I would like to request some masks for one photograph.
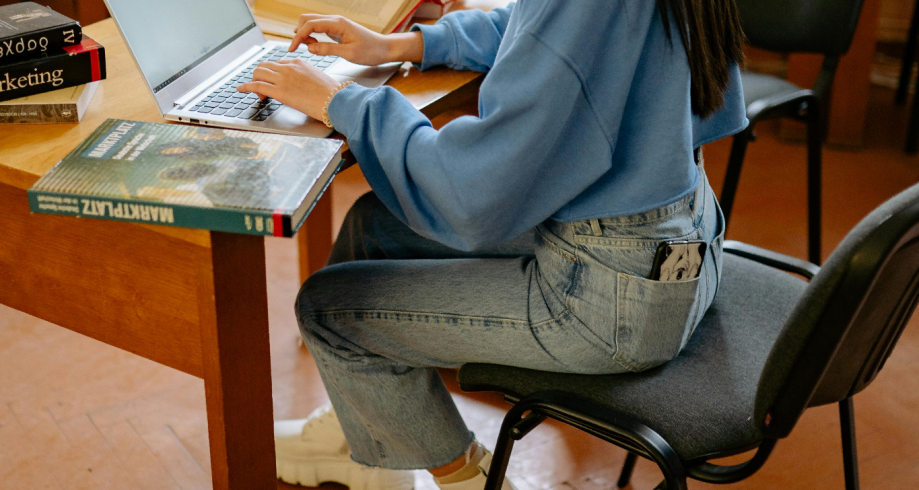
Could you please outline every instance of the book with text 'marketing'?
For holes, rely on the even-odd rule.
[[[106,68],[104,48],[100,44],[84,35],[80,43],[53,51],[42,57],[29,59],[7,65],[0,64],[0,101],[10,100],[106,79]]]
[[[246,234],[290,237],[296,232],[341,165],[341,141],[335,140],[169,124],[161,124],[109,119],[28,190],[31,212],[213,230]]]

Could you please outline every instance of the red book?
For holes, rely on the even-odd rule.
[[[45,56],[0,67],[0,101],[4,101],[101,80],[106,77],[106,67],[103,47],[92,39],[84,35],[81,43],[50,52]]]

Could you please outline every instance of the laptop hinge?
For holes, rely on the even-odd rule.
[[[227,65],[216,73],[187,92],[173,102],[174,107],[183,106],[192,100],[201,92],[209,88],[231,72],[237,69],[246,61],[255,55],[264,48],[261,46],[253,46],[242,55],[236,59],[236,61]]]

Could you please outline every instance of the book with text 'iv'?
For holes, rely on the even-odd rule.
[[[341,141],[335,140],[180,125],[151,123],[109,119],[28,190],[31,212],[194,228],[258,235],[293,236],[331,181],[341,164]]]
[[[82,38],[80,25],[75,21],[44,6],[31,2],[22,2],[0,7],[0,64],[8,64],[28,59],[41,57],[53,52],[58,52],[61,48],[80,43]]]
[[[106,68],[104,48],[91,38],[83,36],[81,43],[49,52],[46,56],[30,59],[7,65],[0,63],[0,101],[10,100],[101,80],[106,77]]]

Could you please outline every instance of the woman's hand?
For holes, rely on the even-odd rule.
[[[365,65],[376,65],[394,61],[403,61],[420,62],[423,55],[423,40],[420,32],[389,35],[383,35],[372,31],[344,17],[310,14],[302,14],[289,49],[293,51],[301,44],[307,44],[309,51],[314,54],[339,56],[354,63]],[[334,39],[338,43],[322,43],[311,36],[315,33],[323,33]]]
[[[270,97],[309,116],[321,121],[323,117],[322,113],[329,96],[339,86],[338,82],[315,67],[302,60],[294,59],[275,62],[264,62],[259,64],[253,72],[252,81],[239,86],[237,91],[257,93],[261,98]]]

